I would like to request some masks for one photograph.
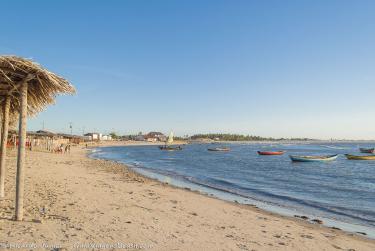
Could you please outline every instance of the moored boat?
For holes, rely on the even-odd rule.
[[[297,162],[325,162],[332,161],[338,158],[338,154],[335,155],[331,155],[315,156],[304,156],[290,155],[291,160]]]
[[[159,146],[159,149],[162,150],[173,151],[182,150],[182,147],[180,146],[172,147],[174,146]]]
[[[209,148],[206,150],[211,151],[221,151],[225,152],[230,151],[230,148],[228,147],[217,147],[215,148]]]
[[[345,154],[346,158],[350,160],[375,160],[375,155],[365,155],[361,156],[357,155]]]
[[[256,152],[260,155],[281,155],[285,153],[285,151],[258,151]]]
[[[160,151],[161,150],[172,151],[182,150],[182,147],[180,146],[174,146],[170,145],[173,143],[173,132],[171,132],[164,146],[159,146]]]
[[[360,152],[363,153],[374,153],[375,148],[359,148]]]

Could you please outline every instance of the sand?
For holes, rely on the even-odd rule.
[[[0,201],[0,248],[6,245],[19,248],[23,245],[29,245],[24,250],[103,250],[259,250],[375,250],[375,241],[359,236],[321,226],[308,223],[301,220],[271,214],[256,208],[223,201],[183,189],[173,187],[135,174],[123,165],[108,161],[87,158],[87,149],[75,146],[70,154],[56,154],[37,152],[27,152],[25,196],[25,221],[19,222],[11,220],[14,215],[15,152],[10,150],[7,162],[6,197]]]

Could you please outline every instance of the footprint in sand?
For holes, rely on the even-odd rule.
[[[314,237],[310,235],[301,235],[302,238],[313,239],[314,239]]]
[[[336,245],[332,244],[332,248],[333,247],[336,249],[342,249],[342,248]]]
[[[248,247],[244,244],[236,244],[239,249],[244,250],[249,250]]]

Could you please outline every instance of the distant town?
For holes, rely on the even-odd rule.
[[[157,142],[164,142],[167,140],[168,136],[161,132],[153,131],[146,133],[139,132],[138,134],[120,135],[114,132],[106,134],[98,132],[90,132],[83,135],[78,135],[63,133],[57,133],[47,130],[40,130],[36,131],[31,131],[27,132],[28,141],[33,140],[44,140],[49,139],[55,142],[68,143],[75,143],[77,144],[85,142],[100,141],[110,141],[114,140],[119,141],[134,141]],[[286,140],[299,141],[309,141],[315,139],[303,138],[276,138],[237,134],[215,133],[211,133],[209,134],[196,134],[191,136],[187,135],[181,136],[183,137],[174,136],[174,140],[189,141],[258,141],[282,141]],[[11,137],[17,137],[17,132],[15,131],[10,132]]]

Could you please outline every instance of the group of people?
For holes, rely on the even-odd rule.
[[[55,148],[53,152],[56,153],[70,153],[70,151],[71,145],[69,144],[61,144]]]

